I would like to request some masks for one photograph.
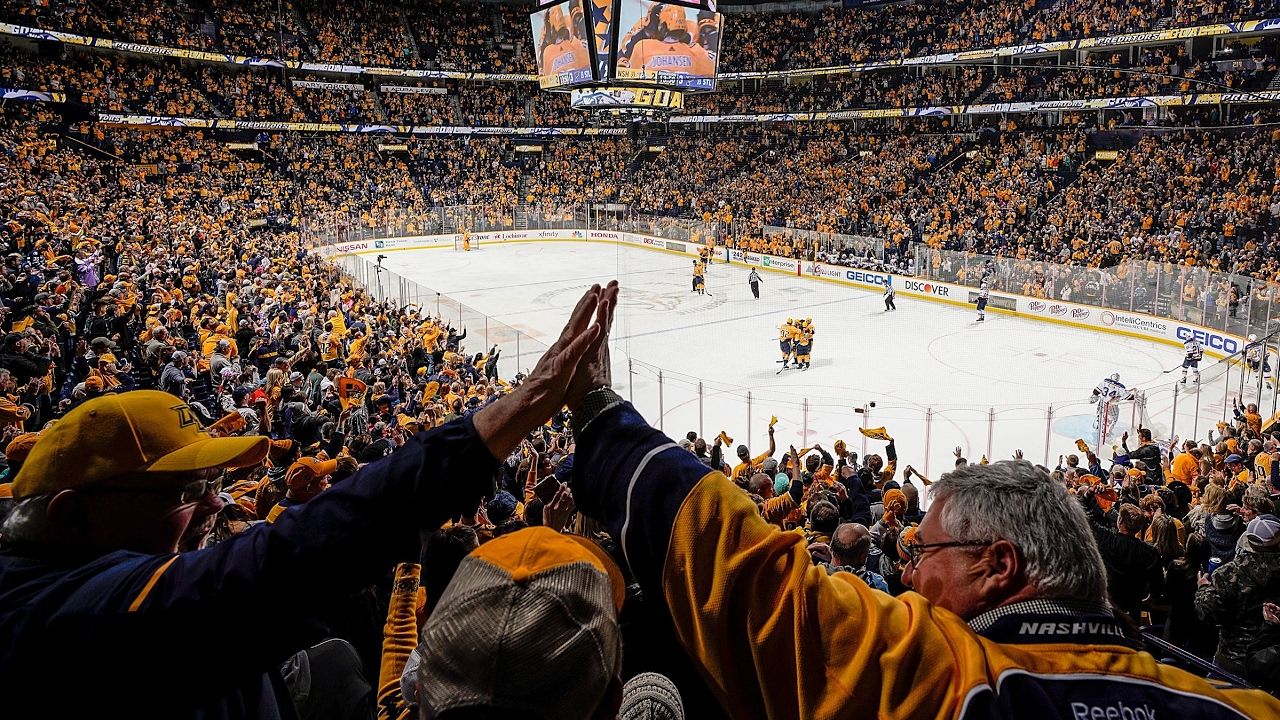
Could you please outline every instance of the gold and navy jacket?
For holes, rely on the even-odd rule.
[[[911,591],[897,598],[872,589],[849,573],[830,574],[812,562],[801,534],[782,532],[764,521],[750,498],[718,472],[711,471],[642,419],[632,406],[616,397],[603,401],[598,390],[592,406],[604,409],[577,417],[574,500],[582,512],[606,522],[634,574],[648,591],[661,594],[669,605],[679,639],[730,716],[736,719],[912,718],[1078,720],[1123,720],[1280,718],[1280,702],[1261,692],[1220,687],[1129,648],[1107,608],[1071,601],[1033,601],[1000,608],[968,622]]]

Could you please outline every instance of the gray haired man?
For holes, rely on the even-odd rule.
[[[572,407],[576,441],[574,496],[579,511],[605,523],[646,594],[666,599],[678,638],[731,717],[814,717],[991,718],[1002,717],[1158,719],[1168,716],[1207,718],[1280,717],[1280,702],[1260,691],[1220,688],[1192,674],[1156,663],[1150,655],[1134,649],[1108,607],[1105,569],[1081,505],[1045,472],[1022,460],[961,468],[943,476],[929,489],[934,503],[918,528],[903,531],[896,551],[906,565],[902,581],[916,590],[893,599],[850,575],[814,567],[801,534],[779,532],[763,520],[751,498],[721,474],[707,468],[649,424],[612,389],[607,341],[581,360],[573,384],[594,388]]]

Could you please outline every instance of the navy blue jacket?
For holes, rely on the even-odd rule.
[[[402,448],[298,508],[205,550],[177,555],[149,555],[120,551],[74,566],[21,557],[7,549],[0,554],[0,692],[6,717],[27,717],[119,713],[118,717],[272,718],[293,716],[292,707],[278,708],[268,674],[285,659],[325,636],[315,617],[330,602],[372,584],[401,561],[418,561],[421,531],[437,528],[453,515],[472,508],[490,487],[497,464],[467,417],[411,438]]]

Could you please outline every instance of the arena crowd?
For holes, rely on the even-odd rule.
[[[534,208],[548,220],[598,202],[714,227],[724,245],[785,256],[863,263],[804,233],[763,233],[764,226],[875,237],[891,266],[906,266],[912,244],[1105,269],[1132,262],[1227,271],[1280,282],[1276,220],[1280,135],[1273,110],[1188,110],[1159,126],[1119,112],[1047,125],[1042,115],[1012,115],[960,129],[940,120],[723,126],[658,134],[667,149],[646,158],[646,135],[578,138],[409,137],[388,150],[386,137],[292,132],[223,135],[199,130],[111,127],[38,102],[0,106],[0,684],[7,706],[59,717],[117,708],[136,717],[475,718],[494,708],[562,719],[957,715],[966,698],[1022,715],[1080,698],[1132,712],[1134,682],[1159,714],[1274,718],[1280,692],[1280,424],[1237,402],[1229,421],[1196,438],[1125,436],[1109,458],[1067,447],[1056,466],[957,455],[950,472],[927,479],[897,452],[891,428],[866,431],[871,454],[850,451],[859,436],[805,448],[735,444],[740,428],[668,439],[611,390],[609,342],[617,284],[587,290],[542,358],[512,363],[470,329],[423,307],[382,302],[314,248],[334,219],[368,230],[397,221],[413,234],[441,207]],[[6,3],[5,19],[142,42],[406,66],[432,63],[527,72],[527,59],[495,38],[522,33],[518,9],[331,2],[277,6],[262,26],[249,3],[221,0],[175,12],[159,3]],[[97,52],[49,58],[4,45],[3,84],[76,93],[94,110],[346,122],[413,116],[425,124],[517,124],[573,117],[527,88],[465,83],[431,95],[295,85],[330,77],[159,63]],[[1063,2],[1041,13],[1034,2],[957,1],[805,16],[730,15],[741,40],[729,66],[771,69],[1127,30],[1268,15],[1273,3]],[[1076,92],[1077,70],[1028,66],[1005,74],[965,68],[830,79],[797,94],[768,89],[701,100],[708,111],[1015,99]],[[1159,47],[1137,58],[1097,57],[1118,70],[1087,91],[1100,96],[1166,90],[1146,69],[1251,88],[1270,81],[1272,50],[1253,47],[1251,68],[1224,68]],[[94,668],[68,682],[68,651]],[[1206,681],[1210,666],[1257,691]],[[1021,684],[989,685],[1023,668]]]

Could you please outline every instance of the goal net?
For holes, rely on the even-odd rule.
[[[1111,445],[1118,445],[1123,434],[1127,432],[1132,439],[1136,437],[1138,428],[1145,427],[1158,434],[1148,410],[1147,396],[1143,391],[1137,391],[1132,399],[1112,399],[1100,401],[1097,405],[1095,421],[1096,439],[1094,450],[1099,457],[1107,458],[1111,457]]]
[[[480,245],[478,238],[473,234],[456,234],[454,241],[455,251],[471,251],[478,250]]]

